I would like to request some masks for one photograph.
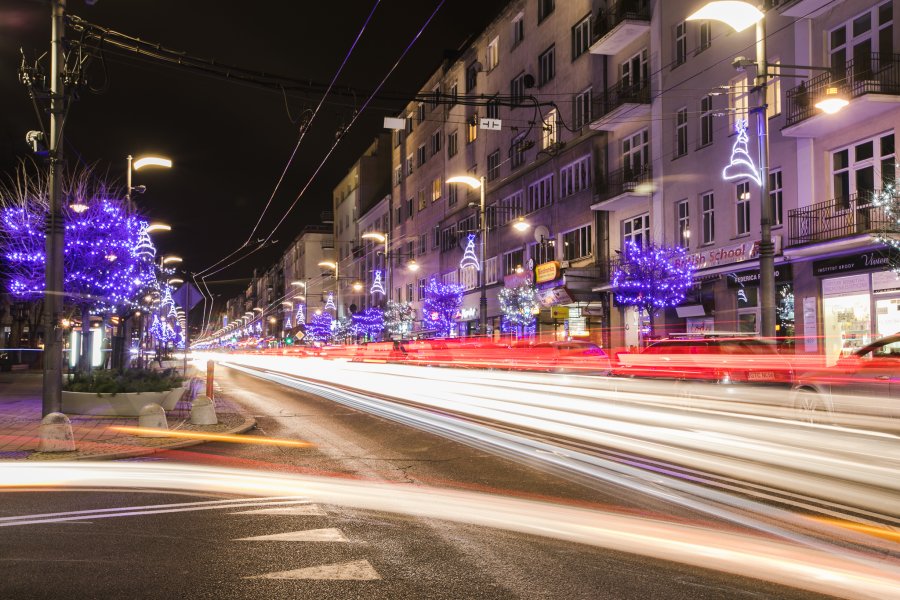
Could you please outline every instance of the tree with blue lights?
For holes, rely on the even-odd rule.
[[[363,337],[370,341],[376,339],[384,329],[384,314],[382,310],[376,307],[370,307],[352,315],[352,330],[354,335]]]
[[[333,334],[333,325],[334,317],[327,311],[323,311],[319,314],[316,314],[312,316],[306,326],[306,335],[308,340],[312,342],[328,343],[332,340]]]
[[[675,306],[683,302],[686,293],[693,283],[694,266],[687,258],[686,249],[676,246],[640,246],[628,240],[624,247],[619,265],[613,273],[612,284],[616,302],[622,305],[637,307],[641,311],[646,311],[651,320],[651,332],[654,313],[662,309]]]
[[[433,277],[428,280],[425,290],[424,313],[425,328],[436,331],[437,335],[443,337],[449,336],[453,325],[461,307],[464,288],[458,284],[445,284]]]
[[[540,310],[540,305],[535,288],[530,284],[525,284],[510,288],[502,288],[499,293],[499,299],[502,315],[501,329],[505,332],[513,333],[518,337],[533,334],[535,330],[536,316]]]

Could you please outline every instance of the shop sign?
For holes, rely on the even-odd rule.
[[[549,261],[536,266],[535,271],[535,279],[536,283],[543,283],[557,279],[560,275],[560,263],[557,261]]]
[[[540,290],[538,294],[540,302],[543,306],[550,306],[560,304],[570,304],[574,301],[571,295],[565,287],[555,287],[547,290]]]
[[[472,320],[476,318],[478,313],[478,309],[474,307],[468,307],[460,309],[459,314],[457,318],[464,321]]]
[[[893,251],[872,251],[859,254],[829,259],[813,261],[813,276],[823,276],[840,273],[888,268],[892,261],[900,261],[900,253]]]
[[[900,274],[893,271],[882,271],[878,272],[872,273],[872,288],[874,293],[885,293],[900,290]]]
[[[759,252],[759,241],[748,241],[737,244],[706,249],[701,252],[691,254],[676,262],[676,266],[682,267],[690,263],[697,270],[741,262],[758,258]],[[781,254],[781,236],[772,236],[775,247],[775,254]]]
[[[569,318],[569,308],[565,306],[552,306],[550,310],[551,314],[551,318],[555,320],[564,320]]]
[[[831,278],[822,280],[822,296],[836,296],[869,292],[869,274],[861,274],[848,276]]]
[[[760,272],[758,268],[733,273],[726,275],[727,287],[733,289],[748,286],[758,286],[760,279]],[[775,281],[778,283],[790,283],[793,277],[791,264],[775,265]]]

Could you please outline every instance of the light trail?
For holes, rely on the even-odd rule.
[[[160,437],[179,438],[256,445],[270,445],[288,447],[303,448],[315,446],[311,442],[255,436],[220,434],[192,431],[166,430],[127,426],[110,426],[110,430],[147,437]]]
[[[167,463],[103,463],[69,462],[34,464],[0,463],[0,487],[54,486],[63,489],[106,488],[156,491],[166,489],[207,493],[226,493],[258,497],[302,497],[319,503],[453,521],[525,533],[646,556],[759,579],[806,590],[853,599],[880,600],[897,597],[900,586],[900,561],[884,557],[873,558],[847,548],[830,547],[827,551],[790,542],[698,526],[673,523],[611,512],[470,492],[397,484],[389,484]]]

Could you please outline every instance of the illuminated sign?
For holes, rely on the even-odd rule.
[[[537,265],[535,269],[535,283],[542,283],[554,280],[558,278],[560,274],[560,263],[557,261],[551,261]]]
[[[696,270],[703,269],[757,259],[759,255],[759,241],[748,241],[742,243],[706,249],[700,252],[690,254],[681,259],[676,261],[676,266],[681,267],[685,264],[692,264]],[[775,254],[781,254],[781,236],[772,236],[775,247]]]

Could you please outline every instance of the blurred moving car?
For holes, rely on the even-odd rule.
[[[793,389],[793,404],[808,420],[817,421],[824,412],[836,412],[885,417],[900,417],[900,332],[875,341],[842,358],[833,366],[804,373],[797,377]]]
[[[740,334],[703,333],[674,336],[653,343],[639,353],[618,353],[618,364],[613,369],[613,374],[618,376],[710,382],[729,385],[738,384],[771,385],[789,387],[793,380],[793,371],[790,361],[780,353],[776,342]]]
[[[587,341],[555,341],[529,345],[513,346],[513,363],[510,368],[517,369],[547,371],[558,373],[571,373],[608,375],[611,371],[611,362],[606,353],[597,345]]]

